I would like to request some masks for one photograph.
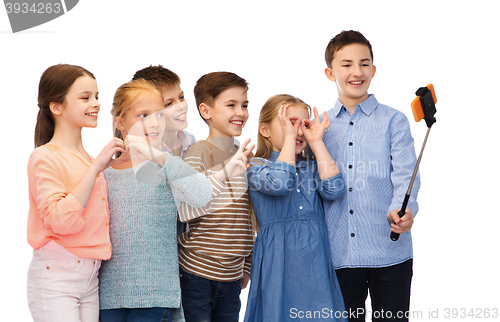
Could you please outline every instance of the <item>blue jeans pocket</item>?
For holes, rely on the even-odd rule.
[[[200,277],[193,274],[187,272],[181,269],[180,270],[180,278],[181,288],[187,288],[191,287],[194,281],[198,279],[200,279]]]

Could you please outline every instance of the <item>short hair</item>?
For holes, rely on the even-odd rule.
[[[194,88],[194,94],[198,111],[201,114],[199,110],[199,106],[204,103],[210,106],[213,106],[215,99],[223,92],[234,87],[239,87],[244,88],[246,92],[248,89],[248,84],[246,80],[236,74],[229,72],[212,72],[201,77],[197,82]],[[206,121],[202,116],[202,120]]]
[[[343,48],[344,46],[352,44],[359,44],[366,45],[369,49],[372,61],[373,61],[373,54],[372,47],[369,41],[358,31],[351,30],[347,31],[344,30],[330,40],[325,51],[325,58],[328,68],[332,68],[331,64],[334,58],[334,54]]]
[[[179,76],[175,73],[168,69],[163,67],[162,65],[155,66],[151,66],[144,68],[140,70],[135,73],[132,79],[133,80],[143,79],[150,83],[154,84],[156,86],[161,90],[164,88],[169,88],[175,85],[180,84],[180,80]]]

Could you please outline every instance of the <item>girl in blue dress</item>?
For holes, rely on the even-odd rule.
[[[343,197],[345,190],[343,179],[335,163],[327,151],[322,140],[324,131],[331,124],[325,113],[321,122],[316,108],[314,108],[315,122],[309,120],[310,107],[299,99],[289,95],[277,95],[270,98],[264,105],[260,113],[258,141],[256,156],[249,161],[250,166],[247,172],[248,183],[255,213],[260,227],[255,243],[252,260],[251,281],[244,322],[281,321],[348,321],[341,292],[332,263],[322,205],[322,198],[331,200]],[[315,157],[305,158],[303,152],[308,144]]]

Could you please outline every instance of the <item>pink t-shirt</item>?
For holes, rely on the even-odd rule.
[[[51,240],[64,247],[72,253],[80,257],[106,260],[111,257],[111,246],[109,234],[109,212],[107,198],[106,182],[102,173],[98,175],[87,205],[85,209],[70,192],[89,168],[91,164],[80,155],[63,147],[48,143],[35,149],[28,160],[29,194],[30,208],[28,218],[28,243],[37,250]]]

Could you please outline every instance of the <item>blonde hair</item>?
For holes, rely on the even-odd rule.
[[[143,79],[139,79],[131,81],[120,86],[115,93],[111,113],[113,117],[113,126],[114,136],[123,139],[123,135],[116,125],[118,121],[118,119],[125,115],[132,106],[145,96],[150,95],[158,95],[163,102],[163,96],[159,89],[153,84]],[[116,157],[120,157],[121,153],[117,151]]]
[[[277,116],[279,109],[280,105],[300,105],[304,107],[308,110],[310,116],[311,107],[300,99],[291,95],[285,94],[279,94],[271,97],[265,102],[261,110],[259,118],[259,128],[262,123],[266,124],[270,124],[273,118]],[[263,136],[259,130],[257,141],[257,147],[255,157],[259,157],[267,159],[272,151],[272,144],[269,138]]]

